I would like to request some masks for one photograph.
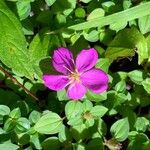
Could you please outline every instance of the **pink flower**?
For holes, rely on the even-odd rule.
[[[56,91],[61,90],[67,87],[67,94],[70,99],[81,99],[85,94],[87,90],[88,89],[95,93],[101,93],[107,90],[108,86],[108,78],[107,74],[103,71],[94,67],[95,66],[98,59],[98,55],[96,50],[93,48],[87,50],[83,50],[78,54],[75,63],[71,51],[66,48],[57,48],[59,49],[55,50],[52,59],[53,67],[59,72],[63,74],[59,75],[43,75],[43,79],[45,84],[49,89],[54,90]]]

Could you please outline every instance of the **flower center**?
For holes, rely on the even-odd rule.
[[[80,73],[76,70],[75,72],[71,72],[70,76],[69,74],[69,78],[72,82],[76,81],[80,82]]]

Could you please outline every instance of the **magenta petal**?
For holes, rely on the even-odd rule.
[[[82,98],[85,94],[86,93],[86,89],[80,82],[76,82],[72,84],[71,84],[68,89],[67,92],[68,97],[71,99],[77,100]]]
[[[68,74],[69,70],[72,71],[74,70],[73,56],[71,52],[71,51],[66,48],[59,48],[55,50],[52,58],[53,67],[59,72],[66,74]]]
[[[84,85],[90,90],[94,92],[95,93],[101,93],[107,90],[108,86],[108,75],[103,71],[99,69],[92,69],[82,74],[80,78],[83,84]]]
[[[76,59],[76,66],[78,71],[80,72],[84,72],[90,69],[95,66],[98,59],[98,55],[97,51],[93,48],[92,48],[88,50],[82,50],[78,55]]]
[[[69,80],[66,76],[62,75],[43,75],[42,80],[43,78],[45,86],[52,90],[56,90],[54,91],[60,90],[64,88],[65,88],[65,87],[69,82]]]

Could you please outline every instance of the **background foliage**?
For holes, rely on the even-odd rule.
[[[0,149],[11,150],[16,150],[20,149],[27,150],[39,149],[50,150],[57,150],[61,149],[68,150],[89,150],[93,149],[101,150],[105,149],[116,150],[124,149],[133,150],[149,150],[150,144],[149,138],[150,132],[150,29],[150,0],[43,0],[1,0],[0,3]],[[41,77],[43,73],[52,73],[51,57],[54,49],[60,47],[69,47],[75,55],[83,49],[93,47],[97,49],[100,57],[96,67],[102,69],[109,74],[109,87],[108,91],[102,94],[95,94],[89,91],[82,101],[69,101],[64,90],[56,92],[47,90],[44,86]]]

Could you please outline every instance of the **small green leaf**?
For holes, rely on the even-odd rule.
[[[10,111],[9,107],[4,105],[0,105],[0,115],[2,116],[9,115]]]
[[[100,58],[97,63],[95,67],[101,69],[106,72],[108,72],[109,66],[110,65],[109,60],[108,58]]]
[[[36,131],[42,134],[54,134],[59,132],[62,126],[62,120],[59,116],[58,114],[51,112],[49,112],[47,113],[41,117],[35,125],[34,128]]]
[[[149,95],[150,93],[150,78],[146,78],[146,79],[142,81],[142,84],[144,88],[147,92]]]
[[[46,2],[48,6],[50,6],[54,4],[56,0],[45,0],[45,2]]]
[[[98,41],[99,37],[99,32],[97,30],[93,30],[87,33],[85,31],[83,34],[86,40],[91,41],[89,42],[94,42]]]
[[[67,93],[66,95],[66,90],[64,89],[65,90],[61,90],[57,91],[57,96],[59,101],[61,101],[68,100]]]
[[[123,92],[126,88],[126,82],[123,80],[122,80],[115,85],[115,90],[118,92]]]
[[[88,144],[87,143],[86,150],[93,150],[91,149],[96,150],[104,150],[104,148],[103,143],[101,138],[94,138],[96,139],[92,139]]]
[[[76,118],[76,117],[81,115],[83,106],[82,107],[82,103],[79,101],[70,101],[66,104],[65,109],[65,113],[68,120],[70,120],[72,118]]]
[[[41,113],[37,111],[32,111],[29,116],[29,122],[30,120],[31,124],[35,124],[40,118],[41,117]]]
[[[19,108],[17,108],[13,109],[10,113],[9,116],[14,119],[17,119],[21,117],[21,112]]]
[[[25,0],[27,1],[17,1],[16,5],[17,5],[18,14],[20,18],[20,20],[22,20],[28,17],[30,13],[31,9],[30,2],[30,0]]]
[[[96,94],[90,91],[89,90],[86,94],[87,99],[91,100],[92,101],[98,102],[103,101],[107,99],[107,93],[105,92],[100,94]]]
[[[76,143],[76,144],[73,145],[73,148],[76,150],[85,150],[85,145]]]
[[[100,117],[104,116],[104,114],[109,110],[105,107],[103,106],[99,106],[97,105],[93,107],[90,112],[94,117]]]
[[[0,144],[0,149],[3,150],[18,150],[19,146],[8,142],[4,142],[6,143]]]
[[[89,111],[91,110],[93,106],[92,102],[86,99],[86,100],[83,101],[83,110],[84,112]]]
[[[61,146],[61,144],[58,138],[56,137],[50,137],[46,139],[41,143],[43,150],[50,150],[48,149],[55,150],[59,150]]]
[[[129,131],[129,123],[127,118],[122,118],[124,119],[121,119],[117,121],[112,125],[110,130],[114,138],[119,141],[123,141],[128,137]]]
[[[77,126],[83,124],[83,120],[80,115],[78,116],[77,116],[70,118],[68,122],[66,123],[69,125],[73,126]]]
[[[30,127],[30,123],[28,119],[22,117],[17,120],[16,129],[17,132],[24,132],[28,131]]]
[[[84,18],[86,14],[85,10],[82,8],[77,8],[75,11],[75,16],[78,18]]]
[[[8,118],[5,123],[4,126],[4,130],[8,132],[14,129],[16,125],[16,121],[11,119],[12,118]]]
[[[37,133],[33,134],[30,136],[30,142],[33,148],[40,150],[42,149],[41,144],[39,137],[39,134]]]
[[[93,0],[79,0],[84,3],[88,3]]]
[[[25,145],[29,143],[30,141],[30,136],[31,135],[22,133],[18,135],[19,140],[18,141],[21,145]]]
[[[137,131],[140,131],[145,132],[149,124],[149,120],[145,119],[147,118],[142,117],[138,117],[135,123],[135,127]]]
[[[88,15],[87,19],[88,21],[94,19],[101,17],[105,15],[105,11],[101,8],[97,8],[95,9]]]
[[[128,76],[131,80],[132,81],[137,84],[141,85],[143,80],[143,72],[139,70],[135,70],[130,72],[129,71]]]
[[[58,134],[59,141],[62,142],[71,140],[71,135],[69,130],[66,126],[62,126],[62,127]]]

